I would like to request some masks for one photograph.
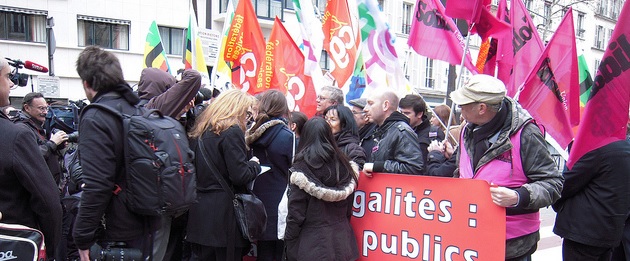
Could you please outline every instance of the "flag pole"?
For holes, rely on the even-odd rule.
[[[456,85],[456,90],[460,87],[463,73],[465,67],[464,67],[466,55],[468,53],[469,49],[470,36],[470,32],[475,24],[474,22],[469,26],[468,31],[469,32],[466,37],[466,42],[465,46],[460,65],[460,72],[458,75],[458,79]],[[451,108],[451,112],[450,112],[448,121],[446,129],[446,131],[450,136],[450,129],[453,116],[454,118],[455,104],[453,104],[453,108]],[[454,147],[458,145],[458,139],[454,138],[455,142]]]

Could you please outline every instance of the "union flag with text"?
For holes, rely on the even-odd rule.
[[[574,31],[572,9],[570,8],[531,72],[522,86],[518,99],[519,103],[540,123],[544,125],[547,132],[565,149],[574,136],[571,127],[577,125],[579,121],[579,79],[575,35]]]
[[[361,41],[357,18],[352,18],[348,5],[347,0],[328,0],[325,13],[323,19],[324,47],[333,63],[331,67],[331,73],[340,87],[345,85],[346,81],[349,79],[353,72],[357,58],[359,45]]]
[[[570,169],[584,154],[613,142],[625,139],[626,137],[630,100],[630,24],[620,21],[628,21],[630,17],[630,1],[626,1],[623,7],[616,26],[613,32],[606,50],[600,64],[591,89],[590,98],[586,104],[584,115],[580,124],[576,138],[568,159],[567,165]]]
[[[304,66],[305,58],[302,52],[288,33],[280,20],[276,17],[274,23],[266,48],[266,57],[262,66],[260,76],[258,80],[259,87],[256,89],[278,89],[285,94],[290,111],[300,111],[311,117],[315,114],[316,108],[316,94],[311,77],[304,74],[305,69]]]
[[[264,38],[255,12],[251,1],[239,1],[228,33],[224,56],[225,61],[231,63],[232,73],[232,84],[251,94],[255,94],[265,90],[257,88],[257,78],[260,68],[260,64],[262,63],[265,56],[264,52],[265,44]]]
[[[447,62],[452,65],[460,65],[463,56],[465,44],[462,36],[452,19],[444,14],[444,8],[440,1],[436,0],[418,0],[415,8],[414,17],[409,35],[408,44],[411,47],[419,54],[429,58]],[[471,73],[476,74],[477,70],[471,59],[469,52],[466,52],[465,62],[464,65]]]

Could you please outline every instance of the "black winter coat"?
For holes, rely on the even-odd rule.
[[[336,167],[334,163],[329,163],[318,169],[312,169],[303,162],[297,162],[291,170],[290,189],[288,200],[288,207],[287,224],[285,234],[286,253],[288,260],[312,261],[334,260],[339,261],[354,260],[359,257],[357,242],[350,222],[352,210],[353,193],[356,188],[356,182],[351,177],[358,174],[358,168],[352,163],[354,170],[345,169],[340,163],[340,180],[336,181]]]
[[[408,124],[409,119],[405,116],[398,112],[393,112],[384,122],[382,126],[379,126],[374,134],[376,144],[371,156],[371,160],[374,164],[373,168],[374,172],[400,173],[407,174],[413,174],[418,175],[423,174],[424,167],[418,137]]]
[[[26,126],[12,123],[4,113],[0,111],[0,132],[3,136],[4,141],[0,149],[0,211],[2,215],[0,222],[10,224],[19,224],[38,229],[43,232],[48,256],[53,258],[55,248],[61,239],[62,210],[57,187],[36,144],[36,138]]]
[[[278,240],[277,232],[278,206],[283,196],[287,186],[289,169],[292,163],[294,154],[293,150],[294,136],[291,131],[281,119],[273,119],[263,124],[253,133],[246,136],[246,141],[253,151],[253,155],[259,158],[261,165],[271,167],[271,170],[257,177],[254,184],[254,193],[264,204],[267,214],[267,224],[265,232],[261,240]]]
[[[80,124],[79,149],[80,162],[83,172],[82,180],[84,184],[79,211],[76,220],[73,234],[76,245],[80,249],[88,249],[99,239],[104,239],[110,241],[125,241],[137,239],[142,235],[145,221],[142,217],[129,211],[122,199],[122,194],[114,195],[113,191],[117,185],[125,192],[126,186],[124,181],[126,177],[124,153],[124,141],[122,121],[119,117],[108,112],[97,108],[92,108],[82,111]],[[95,102],[107,105],[113,108],[121,109],[124,114],[135,114],[135,108],[131,103],[116,92],[109,92],[95,99]],[[102,228],[101,220],[105,215],[105,224],[106,228],[104,236],[100,234]]]
[[[50,140],[46,139],[46,133],[42,127],[42,123],[38,122],[33,118],[26,118],[20,120],[27,126],[28,126],[37,138],[36,140],[39,147],[40,152],[44,158],[49,169],[56,183],[59,184],[61,179],[61,171],[62,173],[60,162],[61,154],[60,150],[64,148],[64,146],[57,146],[57,144]]]
[[[371,157],[371,154],[373,149],[376,144],[376,142],[373,135],[377,127],[376,123],[367,122],[363,127],[359,129],[359,140],[360,140],[359,144],[363,149],[365,153],[366,159],[367,162]]]
[[[619,245],[630,208],[630,143],[625,140],[611,143],[586,154],[576,162],[572,169],[563,171],[565,179],[561,197],[553,206],[557,213],[554,229],[554,233],[564,238],[580,243],[592,246],[611,248]]]
[[[359,165],[359,169],[362,169],[366,161],[365,153],[363,149],[359,144],[359,140],[358,136],[353,135],[349,132],[342,132],[335,134],[336,141],[339,148],[348,158]]]
[[[196,156],[195,163],[197,174],[198,202],[190,207],[187,228],[187,241],[205,246],[218,247],[227,247],[231,237],[237,247],[249,247],[249,241],[243,238],[237,225],[231,198],[218,182],[212,169],[216,169],[229,185],[238,193],[244,192],[247,184],[253,180],[260,171],[260,165],[252,161],[248,161],[243,132],[238,125],[233,125],[218,135],[210,131],[205,132],[201,137],[208,160],[216,167],[211,168],[206,164],[196,140],[190,141]]]

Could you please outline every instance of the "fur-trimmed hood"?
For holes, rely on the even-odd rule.
[[[303,172],[293,169],[290,178],[290,183],[295,185],[312,196],[321,200],[331,202],[338,202],[347,199],[355,190],[357,186],[356,180],[351,178],[347,184],[342,184],[338,187],[330,187],[326,186],[319,180],[317,180]],[[359,173],[359,169],[356,163],[351,161],[350,164],[353,170],[355,177],[358,177]]]
[[[258,128],[253,132],[249,128],[246,132],[245,140],[247,145],[249,146],[260,139],[266,131],[279,124],[282,124],[286,126],[286,124],[283,120],[279,119],[275,118],[277,119],[272,119],[264,123]],[[277,133],[280,129],[279,127],[274,133],[263,140],[259,141],[259,143],[263,143],[262,145],[266,146],[265,141],[270,142],[271,142]]]

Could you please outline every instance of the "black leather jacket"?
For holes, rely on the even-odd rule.
[[[383,125],[378,127],[374,135],[376,141],[376,145],[371,155],[371,160],[374,164],[373,168],[374,172],[399,173],[419,175],[423,173],[424,166],[422,153],[420,147],[417,134],[413,130],[408,123],[408,118],[399,112],[394,112],[384,121]]]

